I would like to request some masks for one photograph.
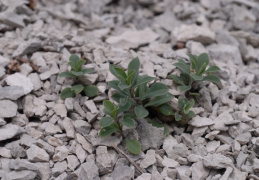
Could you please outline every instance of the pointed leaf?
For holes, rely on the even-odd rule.
[[[62,90],[60,95],[61,99],[72,98],[76,96],[75,92],[70,89],[72,88],[66,88]]]
[[[117,124],[115,123],[110,124],[112,125],[102,128],[99,134],[100,137],[106,137],[110,135],[115,132],[119,131],[119,128]]]
[[[220,71],[220,68],[217,66],[212,66],[210,67],[204,72],[209,73]]]
[[[74,54],[72,54],[69,59],[69,64],[72,68],[72,69],[76,70],[77,66],[77,64],[80,60],[78,56]]]
[[[129,88],[129,84],[128,86],[125,82],[120,82],[118,85],[121,90],[123,91],[125,89]]]
[[[197,62],[198,62],[197,58],[191,54],[186,54],[188,55],[191,62],[191,66],[193,70],[194,69],[197,73],[197,68],[196,65],[197,67]]]
[[[204,62],[206,67],[209,63],[209,57],[207,53],[203,53],[201,54],[200,54],[198,58],[198,62],[197,66],[198,72],[199,72],[204,64]]]
[[[221,83],[219,78],[215,75],[210,74],[206,76],[203,78],[203,81],[208,81],[217,83]]]
[[[123,79],[125,79],[126,81],[127,75],[124,70],[118,67],[114,67],[116,74],[123,77]]]
[[[86,96],[90,97],[94,97],[94,96],[98,95],[99,90],[96,86],[92,85],[87,85],[89,86],[85,86],[84,91],[86,95]]]
[[[82,76],[84,73],[82,71],[78,71],[80,72],[74,71],[72,69],[71,73],[76,76]]]
[[[117,119],[118,112],[119,108],[115,108],[111,113],[111,117],[114,117],[112,118]]]
[[[190,73],[190,76],[196,81],[202,80],[204,78],[201,76],[199,76],[193,73]]]
[[[189,114],[188,112],[187,117],[191,118],[195,116],[195,113],[193,111],[189,111]]]
[[[182,116],[177,113],[175,113],[175,119],[176,121],[180,121],[182,117]]]
[[[154,97],[163,95],[167,93],[168,91],[168,87],[165,85],[161,83],[154,83],[148,90],[146,93],[141,99],[149,98],[153,98]]]
[[[94,70],[90,68],[85,68],[87,69],[82,69],[83,74],[86,74],[94,72]]]
[[[188,102],[188,100],[184,97],[179,97],[178,100],[178,106],[181,111],[183,110],[185,106]]]
[[[123,92],[120,88],[119,85],[120,81],[116,80],[112,80],[114,81],[110,81],[108,84],[109,86],[123,94],[128,95],[126,96],[130,96],[130,94],[128,90],[126,88],[126,92],[125,89]]]
[[[190,74],[190,69],[189,65],[186,65],[188,64],[177,62],[179,63],[172,64],[181,70],[183,72],[187,74]]]
[[[183,109],[185,114],[188,114],[189,113],[189,109],[193,107],[195,102],[194,101],[193,99],[187,103],[184,107],[184,109]]]
[[[140,62],[137,56],[136,58],[135,58],[132,60],[130,62],[128,66],[127,73],[128,73],[128,77],[133,71],[135,71],[132,78],[131,77],[131,81],[130,84],[134,84],[135,80],[136,81],[139,74],[140,64]]]
[[[136,118],[136,115],[132,113],[125,113],[123,117],[123,118],[127,118],[128,117],[134,119]]]
[[[160,112],[165,115],[170,116],[170,115],[174,115],[173,109],[172,106],[171,106],[167,103],[164,104],[159,107]]]
[[[131,105],[131,103],[130,102],[126,102],[126,104],[125,105],[119,104],[119,108],[117,113],[119,114],[126,111],[130,109]]]
[[[67,77],[71,78],[75,78],[77,77],[73,74],[69,72],[63,72],[58,75],[61,77]]]
[[[84,60],[79,60],[76,65],[76,71],[81,71],[82,67],[83,63],[84,65],[86,61]]]
[[[135,107],[134,110],[137,117],[138,118],[143,118],[147,116],[148,116],[149,112],[141,105],[139,105]]]
[[[130,153],[131,152],[133,154],[140,154],[141,150],[141,146],[140,142],[136,140],[132,140],[126,139],[126,146]]]
[[[71,87],[71,90],[75,92],[77,94],[78,94],[83,91],[84,87],[83,85],[79,84],[77,85],[75,85]]]
[[[191,86],[189,85],[187,86],[179,86],[179,88],[180,92],[184,92],[190,90],[191,88]]]
[[[118,103],[120,103],[120,99],[123,98],[127,98],[127,95],[123,94],[119,92],[115,92],[112,96],[112,99]]]
[[[173,80],[176,84],[183,85],[184,85],[184,84],[183,80],[179,77],[175,75],[170,75],[167,77],[173,79]]]
[[[105,100],[104,99],[103,104],[106,110],[110,113],[115,109],[115,108],[114,104],[110,101],[109,100]]]
[[[122,82],[125,82],[126,80],[127,79],[122,76],[126,75],[121,72],[123,71],[125,73],[122,69],[118,68],[120,67],[115,65],[110,64],[109,67],[110,72],[118,79]]]
[[[113,123],[114,119],[110,117],[104,117],[99,120],[99,124],[101,127],[105,127],[109,126]]]
[[[158,106],[167,102],[171,101],[173,97],[173,95],[169,93],[167,93],[161,96],[158,96],[154,98],[148,103],[143,107],[154,106]]]
[[[135,127],[135,123],[134,119],[130,118],[131,117],[128,117],[124,118],[121,122],[122,125],[127,127],[130,128],[134,128]]]
[[[156,78],[152,77],[146,75],[142,75],[144,76],[139,76],[139,77],[136,84],[131,88],[134,89],[140,85],[147,83],[154,80]]]

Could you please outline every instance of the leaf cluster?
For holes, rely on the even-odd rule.
[[[73,54],[72,54],[69,59],[69,64],[71,67],[71,71],[69,72],[63,72],[59,74],[60,77],[64,77],[71,78],[75,80],[78,80],[79,77],[84,75],[85,74],[94,72],[94,70],[89,68],[83,69],[83,63],[84,65],[86,61],[79,58],[77,55]],[[77,84],[70,87],[66,88],[61,91],[61,93],[60,97],[63,99],[75,97],[75,96],[83,91],[84,91],[85,95],[89,97],[93,97],[97,95],[99,90],[98,89],[96,86],[92,85],[84,86],[81,84]]]

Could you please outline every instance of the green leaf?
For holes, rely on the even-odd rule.
[[[182,73],[180,74],[180,78],[184,83],[184,85],[188,85],[192,83],[192,78],[189,78],[191,77],[187,74]]]
[[[153,126],[159,128],[164,128],[164,136],[170,135],[169,134],[169,130],[167,125],[165,124],[161,124],[156,121],[149,118],[146,118],[148,122],[149,123]]]
[[[128,117],[124,118],[121,122],[122,125],[127,127],[130,128],[134,128],[135,127],[135,123],[134,119],[130,118],[131,117]]]
[[[148,116],[149,112],[141,105],[137,105],[134,109],[135,113],[138,119],[139,118],[143,118],[147,116]]]
[[[120,102],[120,105],[124,106],[128,101],[128,97],[124,98],[121,98],[119,104]]]
[[[133,154],[140,154],[141,150],[141,146],[140,142],[136,140],[132,140],[126,139],[126,146],[130,153],[131,152]]]
[[[220,68],[217,66],[212,66],[208,68],[205,72],[206,73],[210,73],[220,71]]]
[[[195,102],[194,101],[193,99],[190,101],[185,105],[183,110],[185,114],[188,114],[189,113],[189,109],[193,107]]]
[[[128,67],[127,71],[128,75],[128,76],[134,71],[135,71],[133,77],[132,76],[130,84],[133,84],[136,80],[139,74],[140,64],[139,58],[137,57],[133,59],[132,59],[129,64]]]
[[[183,80],[179,77],[175,75],[169,75],[168,78],[172,78],[175,83],[180,85],[184,85],[184,84]]]
[[[76,65],[76,71],[81,71],[82,67],[83,63],[84,65],[86,61],[84,60],[79,60]]]
[[[189,111],[189,114],[188,112],[187,117],[191,118],[195,116],[195,113],[193,111]]]
[[[114,104],[110,101],[109,100],[105,100],[104,99],[103,104],[106,110],[110,113],[115,109],[115,108]]]
[[[198,60],[197,69],[199,70],[196,72],[200,72],[202,68],[202,67],[204,64],[204,62],[206,67],[209,63],[209,57],[207,53],[203,53],[199,55]]]
[[[61,99],[72,98],[76,96],[75,92],[70,89],[72,88],[66,88],[62,90],[60,95]]]
[[[190,73],[190,76],[196,81],[202,80],[204,78],[201,76],[199,76],[193,73]]]
[[[182,116],[177,113],[175,113],[175,119],[176,121],[180,121],[182,117]]]
[[[126,80],[127,79],[127,75],[124,70],[118,67],[114,67],[116,74],[122,77],[124,77],[122,78]]]
[[[126,88],[126,91],[122,91],[119,86],[120,81],[116,80],[115,80],[108,82],[108,84],[109,86],[123,94],[128,95],[126,96],[130,96],[130,94],[128,90]]]
[[[71,90],[75,92],[77,94],[78,94],[83,91],[84,87],[83,85],[79,84],[77,85],[75,85],[71,87]]]
[[[210,74],[206,76],[203,78],[203,81],[208,81],[217,83],[221,83],[219,78],[215,75]]]
[[[123,104],[119,104],[119,108],[117,113],[119,114],[126,111],[130,109],[131,105],[131,103],[130,102],[126,102],[126,104],[122,105]]]
[[[112,99],[118,103],[120,103],[120,99],[123,98],[127,98],[127,95],[123,94],[120,92],[116,92],[112,95]]]
[[[94,72],[94,70],[90,68],[85,68],[87,69],[82,69],[83,74],[86,74]]]
[[[143,107],[154,106],[158,106],[170,101],[171,101],[171,100],[173,97],[173,95],[169,93],[167,93],[161,96],[158,96],[154,98],[148,103]]]
[[[187,86],[179,86],[179,88],[180,92],[184,92],[190,90],[191,88],[191,86],[189,85]]]
[[[168,87],[165,85],[161,83],[154,83],[148,90],[145,95],[142,95],[144,96],[140,99],[151,98],[153,98],[154,97],[163,95],[167,93],[168,91]]]
[[[118,125],[115,123],[110,124],[112,125],[102,128],[99,134],[100,137],[106,137],[110,135],[115,132],[120,131]]]
[[[99,90],[96,86],[92,85],[87,85],[89,86],[85,86],[84,91],[86,95],[86,96],[90,97],[94,97],[94,96],[98,95]]]
[[[190,74],[190,69],[189,65],[186,65],[188,64],[177,62],[179,63],[172,64],[181,70],[183,72],[187,74]]]
[[[120,82],[118,85],[121,90],[123,91],[125,89],[129,88],[129,84],[128,86],[125,82]]]
[[[111,117],[114,117],[112,118],[117,119],[117,116],[119,108],[115,108],[111,113]]]
[[[137,80],[137,83],[131,88],[134,89],[139,86],[143,84],[145,84],[155,79],[156,78],[148,76],[146,75],[142,75],[144,76],[139,76]]]
[[[74,71],[72,69],[71,73],[76,76],[82,76],[84,73],[82,71],[78,71],[80,72]]]
[[[110,117],[104,117],[100,119],[99,124],[101,127],[105,127],[109,126],[113,123],[114,119]]]
[[[69,72],[63,72],[58,75],[61,77],[67,77],[71,78],[75,78],[77,77],[73,74]]]
[[[184,97],[179,97],[178,100],[178,106],[181,111],[183,110],[185,106],[188,102],[188,100]]]
[[[166,103],[160,106],[159,107],[160,112],[165,115],[170,116],[170,115],[174,115],[173,109],[171,105],[170,107],[170,105]]]
[[[125,76],[124,78],[125,74],[125,73],[122,69],[115,65],[110,64],[109,67],[110,72],[118,79],[122,82],[125,82],[126,80]]]
[[[196,67],[198,62],[197,58],[191,54],[186,54],[188,55],[191,62],[191,68],[195,70],[197,73],[197,67]]]
[[[134,119],[136,118],[136,115],[132,113],[125,113],[123,117],[126,118],[128,117]]]
[[[135,96],[140,98],[142,101],[142,98],[145,94],[147,90],[147,88],[146,84],[141,84],[143,85],[139,85],[136,90],[135,92]]]
[[[200,96],[200,94],[198,93],[190,92],[189,94],[193,96]]]
[[[77,68],[77,64],[80,60],[78,56],[74,54],[72,54],[69,59],[69,64],[72,68],[72,69],[76,70]]]

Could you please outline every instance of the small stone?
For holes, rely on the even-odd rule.
[[[76,136],[77,140],[82,146],[85,150],[91,154],[93,150],[93,146],[81,135],[78,133],[76,133]]]
[[[214,154],[208,154],[208,155],[204,157],[203,162],[204,166],[206,166],[208,168],[218,169],[222,169],[232,165],[233,164],[231,159],[221,154],[216,154],[216,153]]]
[[[6,124],[6,121],[2,118],[0,118],[0,126],[2,126]],[[14,122],[14,124],[15,124],[15,123]]]
[[[75,155],[68,155],[67,158],[68,164],[68,168],[72,170],[73,171],[78,167],[80,163],[78,159]]]
[[[24,133],[24,129],[16,125],[10,123],[8,124],[7,124],[3,126],[0,127],[0,141],[1,141],[13,138],[14,137],[23,133]]]
[[[188,123],[189,124],[196,127],[202,127],[209,126],[214,124],[213,120],[210,119],[205,117],[195,116],[195,117],[191,119]]]
[[[55,154],[54,154],[52,159],[53,159],[54,162],[61,161],[65,160],[67,157],[69,153],[69,152],[66,146],[62,145],[64,146],[59,146],[55,148]]]
[[[207,152],[212,153],[216,152],[216,150],[220,145],[220,141],[209,141],[206,146],[206,148]]]
[[[258,173],[259,171],[259,159],[255,158],[253,161],[253,169],[255,173]]]
[[[48,162],[49,160],[49,156],[46,151],[42,149],[35,145],[31,145],[31,146],[26,152],[27,156],[29,161],[34,162]]]
[[[38,139],[35,144],[41,148],[42,148],[48,152],[48,153],[53,154],[54,154],[55,151],[54,147],[41,139]]]
[[[113,171],[110,176],[112,178],[116,180],[121,180],[132,179],[134,176],[134,170],[132,169],[128,166],[117,166]]]
[[[97,178],[99,178],[98,168],[94,162],[95,161],[87,161],[87,162],[81,165],[78,171],[78,178],[81,179],[93,180],[97,180]]]
[[[53,176],[56,177],[58,176],[67,170],[67,162],[65,161],[61,161],[63,162],[59,162],[55,163],[53,168],[51,169],[52,173]]]
[[[162,162],[162,164],[164,167],[175,168],[181,165],[176,161],[172,159],[168,158],[165,156]]]
[[[91,112],[91,113],[95,114],[99,113],[99,112],[96,107],[95,102],[94,104],[93,100],[89,100],[85,102],[84,105],[84,106],[90,110]]]
[[[5,79],[6,83],[10,86],[18,86],[23,88],[24,92],[24,94],[26,94],[30,93],[33,89],[33,85],[30,79],[31,78],[29,78],[24,75],[20,73],[17,73],[10,75]]]
[[[192,164],[192,178],[193,180],[197,180],[206,179],[209,174],[209,172],[210,172],[208,168],[205,167],[201,161],[199,162],[195,162],[197,163]]]
[[[77,143],[75,153],[77,156],[81,164],[84,162],[87,156],[86,152],[79,143],[78,145]]]
[[[0,157],[8,158],[12,158],[11,151],[5,147],[0,147]]]
[[[69,111],[73,111],[74,107],[73,106],[73,98],[66,98],[65,101],[65,105],[67,110]]]
[[[41,41],[37,39],[30,39],[30,40],[20,43],[17,49],[13,52],[12,57],[14,57],[24,55],[35,52],[41,48]]]
[[[13,171],[5,174],[5,178],[3,179],[10,180],[20,180],[24,179],[29,180],[34,180],[37,175],[35,172],[27,170],[22,170],[24,171]]]
[[[112,170],[112,162],[107,150],[107,147],[105,146],[98,146],[96,150],[96,164],[98,167],[100,176],[101,175],[106,174]]]
[[[9,63],[10,62],[8,58],[5,57],[0,55],[0,66],[3,67],[7,66]]]
[[[47,135],[53,135],[58,133],[62,133],[62,130],[59,128],[60,127],[49,122],[44,122],[46,123],[42,123],[44,124],[42,125]]]
[[[240,169],[241,169],[241,166],[245,163],[248,156],[248,154],[246,154],[241,151],[240,151],[236,159],[236,163],[237,163],[236,167]]]
[[[77,120],[73,122],[75,128],[77,132],[78,132],[83,135],[88,135],[91,129],[91,124],[90,124],[84,120]]]
[[[19,98],[24,95],[25,95],[23,88],[18,86],[7,86],[3,87],[0,87],[0,100],[3,99],[17,100]]]
[[[36,73],[31,73],[30,75],[29,73],[28,79],[29,77],[33,85],[33,90],[35,91],[39,90],[42,86],[42,83],[40,79],[38,74]]]
[[[63,118],[65,118],[67,115],[67,110],[65,105],[63,104],[56,104],[53,108],[53,109],[57,115],[58,115]]]
[[[13,102],[9,100],[1,100],[0,103],[0,109],[1,109],[0,113],[0,117],[4,118],[8,118],[13,117],[17,114],[18,105]]]
[[[147,173],[144,173],[142,174],[135,179],[136,180],[151,180],[151,174]]]
[[[73,124],[71,119],[66,117],[63,121],[63,125],[67,135],[67,137],[72,138],[76,137],[75,136],[75,132]]]
[[[239,134],[236,138],[235,140],[241,144],[241,145],[245,145],[245,144],[249,143],[252,137],[250,132],[246,132],[246,133]]]
[[[155,150],[151,150],[153,149],[149,150],[148,150],[146,154],[144,159],[140,162],[140,167],[142,168],[146,168],[154,164],[155,162],[156,164]]]
[[[218,117],[213,120],[215,124],[211,126],[211,129],[215,130],[226,131],[228,130],[228,127],[224,124],[226,124],[231,121],[234,121],[233,117],[231,116],[229,112],[226,111],[226,112],[221,113]]]

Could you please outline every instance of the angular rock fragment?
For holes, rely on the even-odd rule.
[[[0,103],[0,109],[1,109],[0,113],[0,117],[5,118],[9,118],[13,117],[17,114],[17,110],[18,108],[17,104],[9,100],[1,100]]]
[[[78,171],[78,178],[81,179],[96,180],[98,180],[99,177],[98,168],[94,162],[95,161],[87,161],[87,162],[81,165]]]
[[[208,155],[204,157],[203,162],[204,166],[208,168],[216,169],[220,169],[227,168],[229,166],[233,166],[233,163],[231,159],[221,154],[216,154],[217,153],[213,154],[208,154]]]
[[[107,147],[105,146],[98,146],[96,150],[96,164],[98,167],[100,176],[101,175],[106,174],[112,170],[112,161],[110,156],[107,150]]]
[[[35,145],[32,145],[26,152],[27,156],[29,161],[34,162],[48,162],[49,160],[49,156],[46,151],[42,149]]]
[[[145,168],[149,167],[149,166],[154,164],[155,162],[156,164],[156,160],[155,151],[151,149],[152,150],[148,150],[146,154],[144,159],[140,162],[140,166],[141,168]]]
[[[8,123],[10,124],[7,124],[3,126],[0,127],[0,141],[1,141],[13,138],[14,137],[17,135],[19,135],[25,132],[24,129],[16,125],[12,124]]]
[[[23,88],[24,87],[16,86],[6,86],[4,87],[0,87],[0,100],[3,99],[17,100],[19,98],[24,95],[25,95]]]

